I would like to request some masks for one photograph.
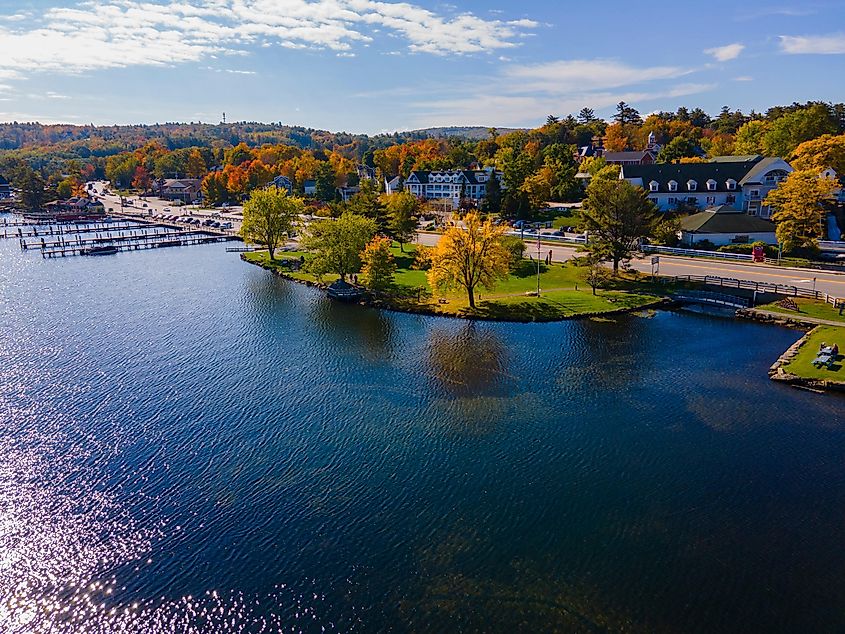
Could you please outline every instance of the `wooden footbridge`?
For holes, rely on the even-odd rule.
[[[706,291],[690,290],[681,290],[671,294],[672,299],[684,303],[691,303],[714,306],[732,309],[748,308],[752,302],[748,298],[740,297],[733,295]]]

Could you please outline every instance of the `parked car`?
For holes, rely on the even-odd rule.
[[[164,212],[168,212],[172,211],[171,208],[167,207],[164,207],[163,210]]]
[[[213,221],[210,225],[214,228],[219,228],[221,227],[221,223],[217,221]]]
[[[225,223],[221,223],[220,228],[225,229],[231,229],[233,226],[231,222],[223,222]]]

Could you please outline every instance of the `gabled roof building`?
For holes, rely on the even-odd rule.
[[[494,172],[492,168],[482,170],[454,170],[428,171],[413,171],[406,180],[403,188],[415,196],[429,200],[440,200],[447,199],[451,201],[453,209],[459,208],[461,199],[467,199],[479,201],[487,195],[487,186]],[[502,173],[497,171],[495,173],[501,188],[505,189],[502,180]]]
[[[706,163],[674,163],[647,165],[622,165],[619,177],[643,188],[661,211],[692,211],[726,205],[748,214],[765,218],[771,217],[771,210],[763,202],[768,192],[774,189],[794,169],[781,158],[754,156],[717,157]]]
[[[774,223],[758,216],[750,215],[729,205],[721,205],[681,219],[681,241],[688,246],[693,246],[697,243],[706,240],[716,246],[722,246],[730,244],[746,244],[760,241],[770,244],[777,244]]]

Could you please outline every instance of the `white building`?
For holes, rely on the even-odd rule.
[[[688,246],[693,246],[697,243],[707,240],[717,247],[732,244],[748,244],[760,241],[772,245],[777,244],[774,224],[770,221],[726,205],[722,205],[692,215],[681,219],[681,227],[680,236],[683,243]]]
[[[429,200],[450,200],[454,209],[458,208],[462,199],[469,199],[477,202],[483,199],[487,193],[487,186],[494,172],[492,168],[484,170],[413,171],[404,184],[404,189],[415,196]],[[501,172],[496,171],[495,174],[502,189],[504,189]]]
[[[693,211],[726,205],[751,215],[769,218],[772,212],[763,202],[768,192],[772,190],[794,170],[784,159],[772,157],[767,158],[756,156],[716,157],[705,163],[677,163],[621,166],[620,178],[645,189],[650,199],[662,211]]]

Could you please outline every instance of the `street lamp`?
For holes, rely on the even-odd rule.
[[[537,232],[537,296],[540,297],[540,259],[541,251],[540,232],[538,227]]]

